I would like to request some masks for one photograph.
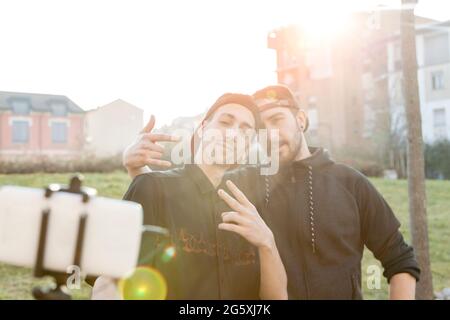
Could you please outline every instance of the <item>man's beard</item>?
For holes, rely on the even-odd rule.
[[[293,162],[300,151],[302,146],[302,137],[300,131],[296,136],[296,138],[292,140],[291,144],[287,141],[280,141],[280,147],[279,145],[280,151],[283,146],[286,146],[288,149],[288,153],[283,155],[279,151],[279,157],[280,165],[283,166],[288,165]]]
[[[303,139],[303,131],[302,131],[297,122],[297,130],[294,138],[290,141],[288,141],[284,139],[279,141],[278,152],[278,159],[280,166],[285,166],[291,164],[295,159],[298,154],[299,154],[302,147]],[[280,151],[283,146],[285,146],[288,148],[288,152],[286,155],[282,156]],[[271,147],[269,147],[269,150],[271,150]]]

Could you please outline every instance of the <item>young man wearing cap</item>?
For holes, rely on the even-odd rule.
[[[290,299],[362,299],[361,286],[361,263],[364,245],[370,249],[384,267],[384,275],[390,283],[390,299],[414,299],[415,285],[420,273],[412,248],[406,244],[399,230],[400,225],[389,206],[365,176],[350,167],[335,163],[324,149],[316,148],[309,148],[304,135],[308,125],[307,118],[290,90],[282,85],[267,87],[257,92],[253,96],[259,108],[264,125],[268,130],[277,129],[279,134],[279,158],[281,166],[280,172],[274,176],[261,176],[253,168],[243,168],[238,172],[254,185],[262,185],[259,205],[264,207],[263,217],[274,233],[288,276],[288,290]],[[131,175],[143,169],[132,165],[133,161],[125,162]],[[125,153],[125,159],[133,159]]]
[[[260,216],[257,209],[231,181],[222,181],[223,174],[230,168],[229,164],[216,163],[212,164],[195,163],[173,170],[140,174],[135,177],[123,199],[139,202],[144,208],[144,224],[160,226],[169,229],[171,240],[176,250],[175,258],[168,262],[156,258],[146,262],[158,269],[166,280],[168,289],[167,299],[287,299],[287,278],[272,233]],[[256,105],[250,96],[238,94],[225,94],[218,99],[208,112],[191,140],[202,142],[203,134],[209,130],[219,131],[225,139],[225,131],[241,135],[245,130],[259,128],[259,116]],[[135,145],[133,153],[135,160],[145,158],[148,163],[165,165],[160,159],[163,149],[155,141],[174,140],[169,136],[154,134],[150,132],[154,125],[154,117]],[[94,298],[101,297],[100,286],[104,279],[100,279],[93,288]],[[225,151],[226,144],[223,140],[214,142],[220,151]],[[202,154],[204,145],[193,152]],[[232,193],[233,197],[224,191],[225,187]],[[152,251],[156,246],[146,249]],[[144,256],[149,252],[143,252]]]
[[[264,177],[266,209],[263,217],[274,232],[288,275],[289,298],[330,299],[361,299],[361,263],[364,245],[368,248],[381,263],[384,269],[384,275],[390,284],[390,299],[414,299],[416,282],[420,272],[412,248],[406,244],[399,230],[400,224],[388,204],[365,176],[350,167],[334,162],[325,150],[318,148],[309,148],[304,135],[308,125],[307,118],[290,90],[284,86],[277,85],[264,88],[253,95],[258,106],[264,125],[268,130],[277,129],[279,133],[279,159],[282,170],[274,177]]]

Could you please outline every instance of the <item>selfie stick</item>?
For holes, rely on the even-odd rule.
[[[45,256],[45,252],[49,219],[51,214],[50,208],[42,209],[41,216],[41,222],[36,261],[34,267],[34,276],[39,277],[50,276],[55,279],[56,287],[52,288],[34,287],[32,293],[35,299],[40,300],[67,300],[71,299],[70,294],[66,292],[64,286],[66,285],[68,274],[61,272],[57,272],[46,270],[43,265]],[[65,187],[58,184],[51,184],[45,188],[45,198],[49,199],[55,192],[66,192],[80,195],[82,203],[87,203],[91,197],[96,196],[96,190],[92,188],[82,187],[82,175],[76,175],[71,178],[69,186]],[[84,239],[85,229],[88,215],[86,211],[79,216],[76,248],[74,253],[73,264],[80,267]],[[87,276],[86,281],[91,281],[96,278]]]

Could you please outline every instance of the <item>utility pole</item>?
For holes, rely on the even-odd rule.
[[[403,91],[405,111],[407,123],[407,142],[408,180],[410,223],[412,242],[421,271],[421,277],[416,289],[416,299],[433,299],[433,289],[429,253],[428,228],[426,206],[424,155],[420,103],[418,87],[417,72],[416,41],[414,8],[418,0],[402,0],[401,21],[401,44],[403,76]]]

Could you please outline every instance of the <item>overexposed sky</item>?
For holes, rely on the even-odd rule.
[[[220,94],[228,91],[250,93],[259,88],[275,82],[275,54],[265,46],[268,32],[283,25],[302,22],[316,27],[324,24],[339,23],[348,11],[369,8],[379,3],[398,5],[398,0],[293,0],[190,0],[0,0],[0,91],[11,91],[62,94],[67,96],[86,110],[100,106],[119,98],[123,99],[145,110],[146,119],[151,113],[156,115],[157,127],[179,116],[196,115],[209,107]],[[450,1],[438,0],[420,0],[415,14],[441,20],[450,20]]]

